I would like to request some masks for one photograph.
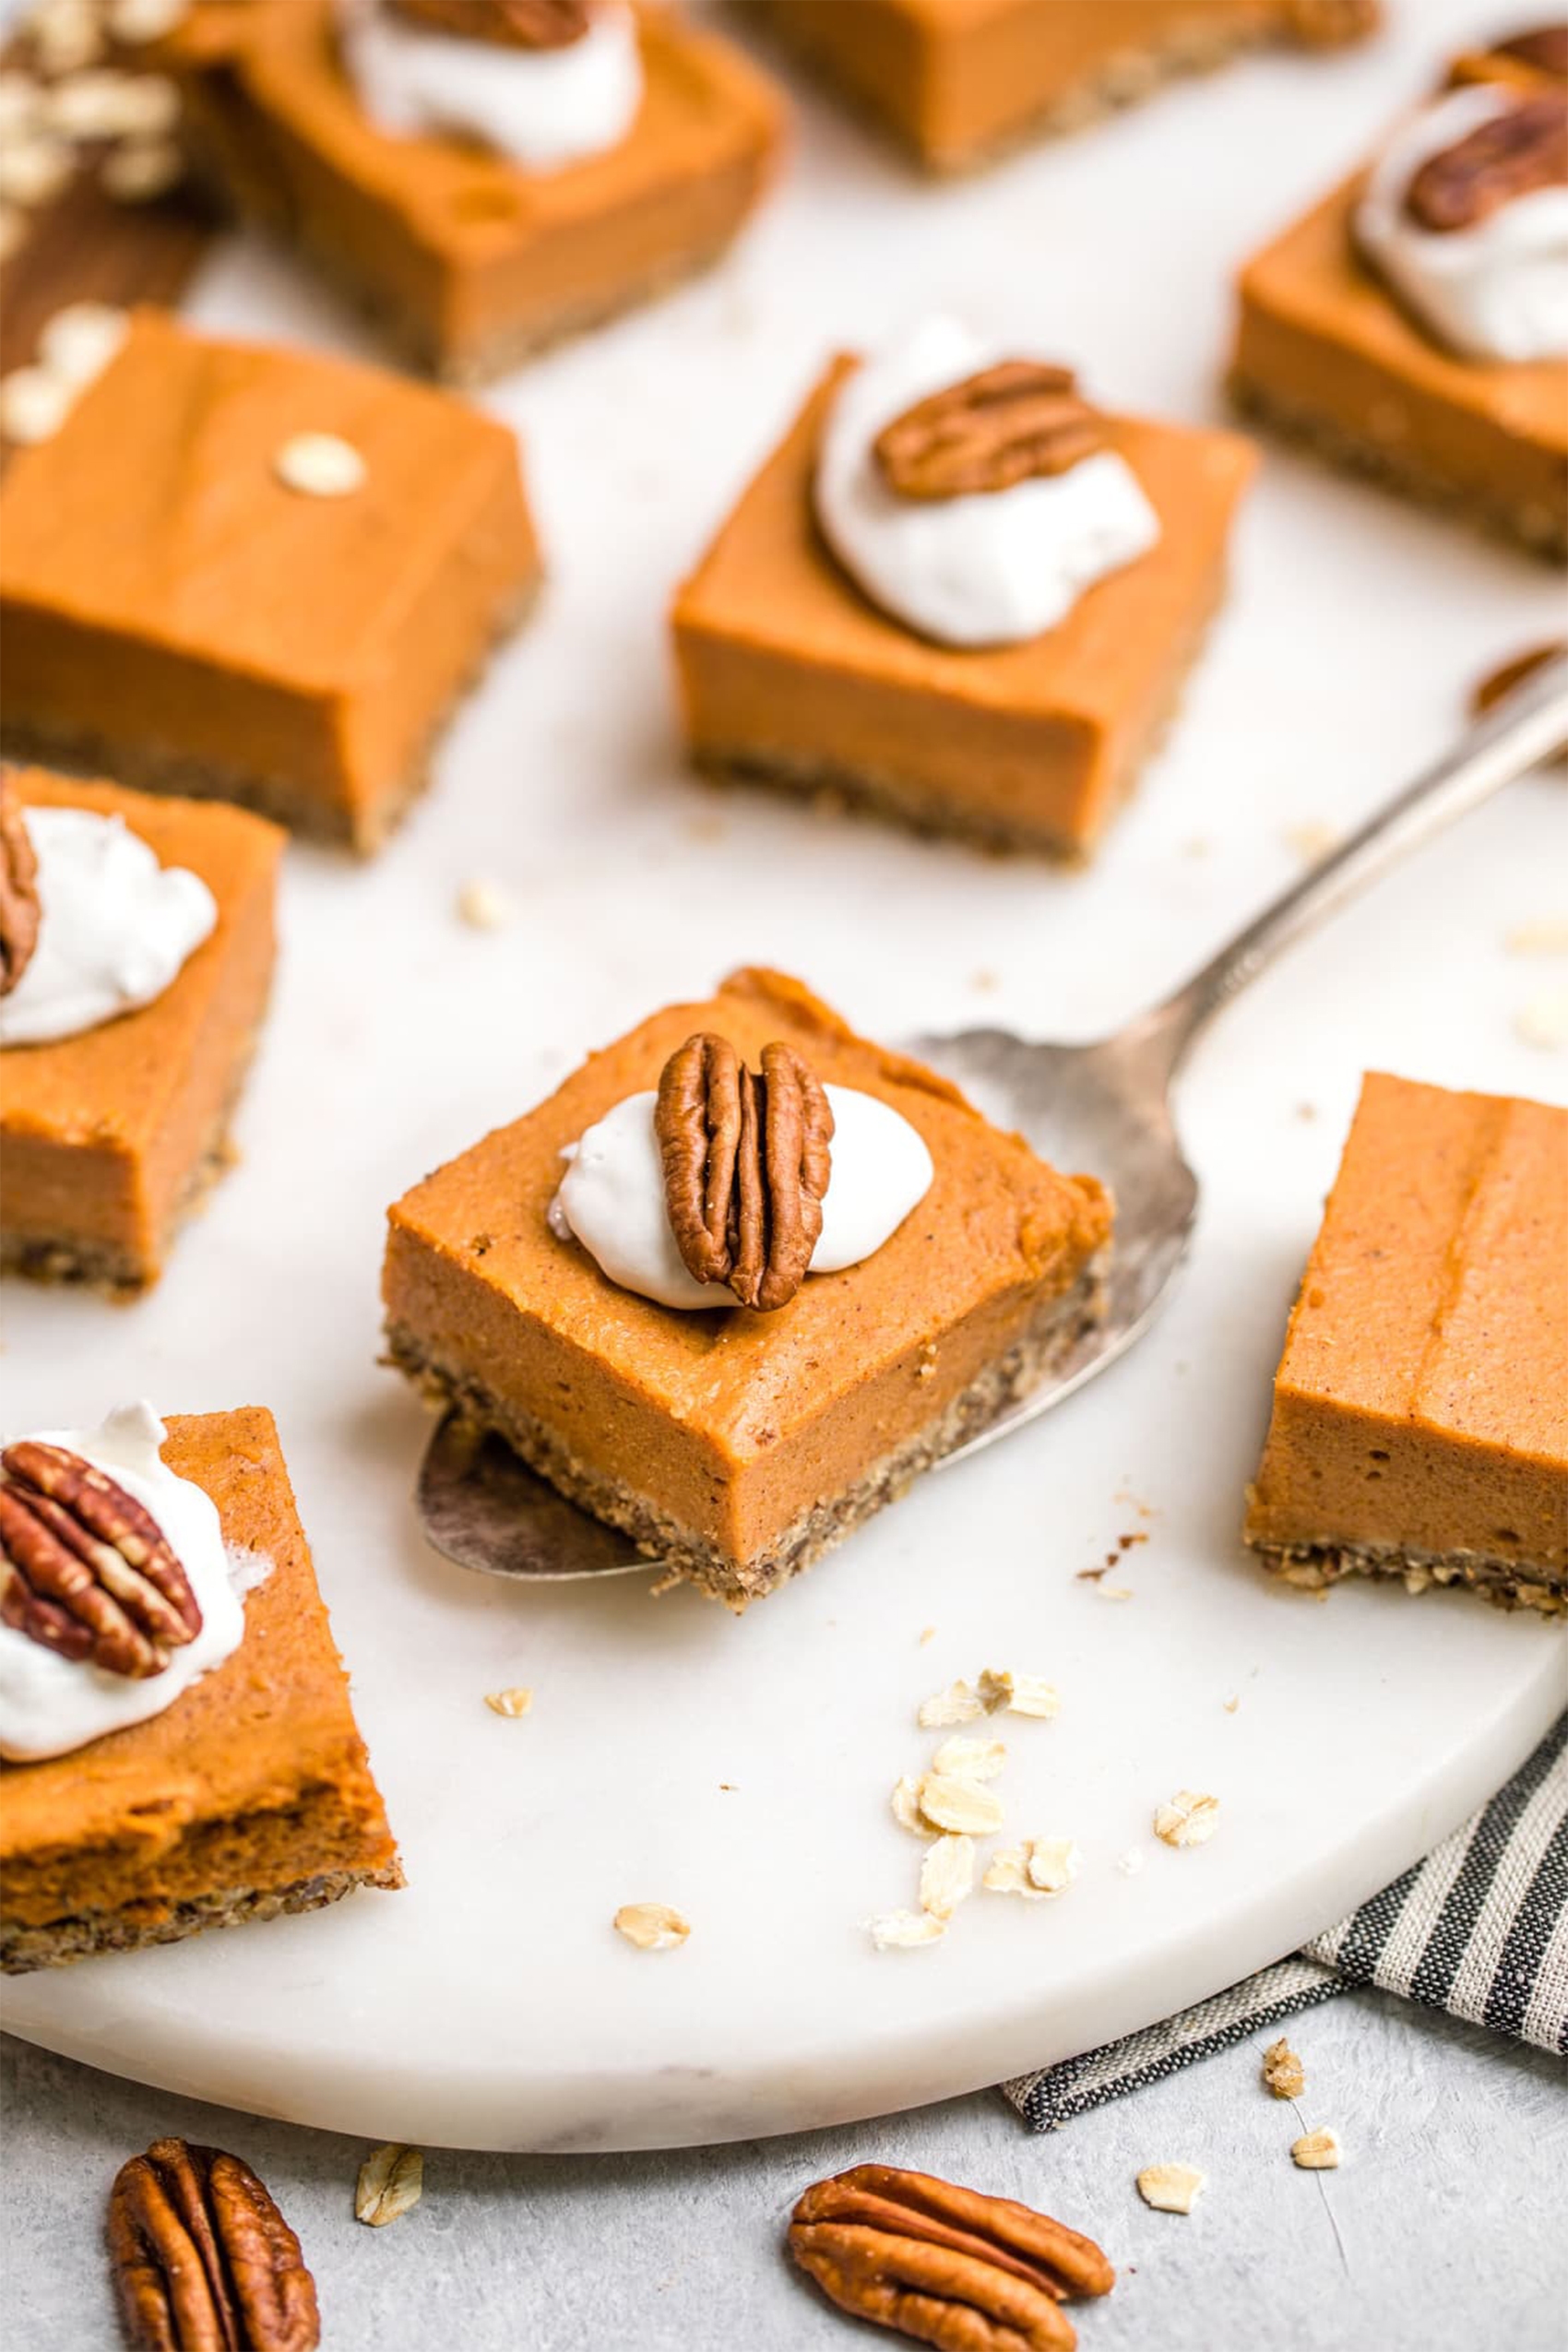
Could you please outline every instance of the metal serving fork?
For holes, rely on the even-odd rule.
[[[1109,1039],[1079,1046],[1033,1042],[995,1028],[914,1039],[908,1049],[956,1080],[997,1123],[1020,1131],[1055,1166],[1095,1172],[1111,1187],[1117,1206],[1115,1241],[1103,1318],[1088,1328],[1052,1379],[1022,1397],[936,1467],[965,1458],[1037,1419],[1110,1365],[1147,1329],[1184,1259],[1195,1220],[1199,1186],[1177,1137],[1170,1099],[1173,1081],[1205,1025],[1279,952],[1406,854],[1529,767],[1568,746],[1568,655],[1562,655],[1524,682],[1443,755],[1258,916],[1174,992]],[[433,1545],[462,1566],[511,1577],[554,1580],[656,1567],[621,1534],[585,1515],[526,1467],[498,1438],[480,1435],[452,1413],[436,1429],[422,1466],[416,1503]]]

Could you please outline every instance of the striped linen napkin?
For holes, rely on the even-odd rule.
[[[1001,2088],[1033,2129],[1048,2131],[1122,2094],[1160,2079],[1356,1985],[1373,1985],[1552,2051],[1568,2054],[1568,1719],[1565,1714],[1512,1780],[1463,1826],[1398,1880],[1293,1955],[1142,2032],[1006,2083]]]

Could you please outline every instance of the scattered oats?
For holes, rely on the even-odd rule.
[[[671,1949],[683,1944],[691,1931],[689,1923],[679,1911],[661,1904],[641,1903],[623,1906],[614,1916],[613,1928],[638,1950],[654,1951]]]
[[[1118,1859],[1116,1868],[1123,1876],[1132,1877],[1136,1875],[1143,1870],[1146,1859],[1142,1849],[1134,1847],[1125,1850]]]
[[[469,927],[481,931],[495,931],[505,928],[513,920],[514,908],[506,894],[496,885],[482,880],[473,880],[464,885],[458,893],[457,909],[460,920]]]
[[[285,487],[308,496],[330,499],[350,494],[362,486],[367,474],[364,460],[356,448],[337,435],[322,433],[305,433],[291,437],[276,452],[273,469]]]
[[[929,1836],[933,1834],[921,1814],[918,1786],[912,1777],[904,1775],[894,1786],[891,1801],[894,1816],[900,1825],[919,1835]]]
[[[1098,1595],[1103,1601],[1121,1602],[1134,1597],[1133,1588],[1109,1585],[1099,1580],[1094,1586]]]
[[[133,44],[161,39],[175,29],[188,13],[191,0],[112,0],[106,18],[111,33],[119,41]]]
[[[1014,1692],[1014,1676],[1005,1669],[982,1669],[977,1680],[977,1692],[982,1710],[989,1716],[1011,1706]]]
[[[44,205],[60,193],[73,173],[74,164],[70,148],[62,141],[46,136],[33,136],[8,141],[0,151],[0,198],[24,208]]]
[[[919,1638],[919,1645],[922,1647],[927,1646],[934,1637],[937,1628],[933,1625],[928,1625],[921,1630]]]
[[[1170,1801],[1158,1807],[1153,1819],[1154,1834],[1165,1844],[1179,1848],[1206,1844],[1213,1835],[1218,1823],[1218,1800],[1214,1797],[1182,1788]]]
[[[939,1776],[951,1776],[976,1782],[987,1782],[998,1776],[1005,1765],[1006,1749],[1002,1741],[952,1737],[941,1744],[932,1759],[932,1772]]]
[[[128,204],[151,202],[169,192],[184,179],[185,167],[183,153],[176,142],[166,137],[124,144],[106,158],[99,174],[102,190],[117,201]],[[315,494],[342,494],[320,491]],[[357,481],[345,486],[358,487]]]
[[[1026,1716],[1042,1719],[1053,1719],[1060,1710],[1060,1697],[1056,1688],[1041,1677],[1031,1675],[1020,1675],[1015,1678],[1012,1694],[1008,1703],[1009,1711]]]
[[[1280,2037],[1267,2047],[1264,2054],[1262,2063],[1262,2077],[1265,2086],[1277,2099],[1289,2100],[1300,2097],[1304,2087],[1304,2073],[1301,2059],[1290,2048],[1286,2037]]]
[[[1223,1702],[1223,1710],[1229,1714],[1233,1714],[1238,1711],[1241,1703],[1239,1693],[1229,1697]]]
[[[422,2152],[401,2144],[384,2145],[365,2160],[359,2172],[354,2209],[359,2221],[378,2228],[397,2219],[418,2203],[422,2193]]]
[[[25,216],[19,211],[10,207],[0,207],[0,263],[10,257],[20,246],[26,235],[27,226]]]
[[[974,1847],[967,1835],[951,1834],[941,1836],[929,1849],[922,1864],[919,1888],[921,1906],[925,1912],[945,1920],[972,1890],[974,1872]]]
[[[1136,2177],[1136,2187],[1145,2203],[1155,2210],[1180,2215],[1190,2215],[1206,2184],[1206,2176],[1197,2168],[1179,2163],[1157,2165],[1144,2168]]]
[[[129,313],[116,306],[93,301],[82,301],[65,305],[49,318],[38,338],[38,363],[76,391],[95,379],[117,354],[130,329]]]
[[[41,367],[23,367],[0,378],[0,437],[25,446],[45,441],[60,429],[74,400],[73,387]]]
[[[944,1691],[925,1700],[919,1708],[917,1719],[921,1728],[933,1729],[975,1720],[985,1711],[973,1687],[967,1681],[959,1680],[953,1682]]]
[[[1509,953],[1524,956],[1568,955],[1568,918],[1538,920],[1515,926],[1506,934],[1504,944]]]
[[[870,1922],[870,1932],[873,1945],[879,1951],[918,1948],[938,1942],[945,1932],[947,1921],[930,1913],[899,1909],[878,1916]]]
[[[1568,992],[1553,992],[1538,995],[1514,1016],[1515,1031],[1525,1043],[1544,1051],[1556,1051],[1568,1044]]]
[[[937,1828],[987,1836],[1000,1828],[1003,1819],[1003,1807],[993,1793],[971,1780],[928,1772],[918,1784],[919,1807],[925,1820]]]
[[[1027,1868],[1030,1884],[1040,1893],[1052,1895],[1061,1894],[1077,1877],[1081,1865],[1080,1850],[1074,1840],[1063,1837],[1043,1837],[1026,1841]]]
[[[1301,2168],[1313,2170],[1338,2168],[1341,2159],[1341,2146],[1333,2130],[1322,2129],[1305,2134],[1291,2144],[1290,2153],[1293,2162]]]
[[[533,1697],[532,1688],[526,1686],[513,1686],[485,1694],[485,1704],[492,1711],[503,1716],[516,1718],[526,1715],[531,1707]]]
[[[1031,1885],[1028,1877],[1025,1847],[1020,1846],[995,1850],[982,1878],[982,1885],[986,1890],[1006,1894],[1015,1894],[1031,1900],[1044,1900],[1042,1892]]]
[[[1286,827],[1284,837],[1289,847],[1307,864],[1315,863],[1337,846],[1341,837],[1338,829],[1321,821],[1307,821]]]

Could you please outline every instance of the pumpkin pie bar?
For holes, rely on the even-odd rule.
[[[516,365],[533,350],[602,321],[716,260],[768,184],[782,142],[783,106],[766,78],[727,42],[666,9],[610,0],[203,0],[167,45],[165,63],[184,89],[190,135],[206,174],[233,203],[306,256],[382,327],[413,365],[453,381],[482,381]]]
[[[980,453],[997,466],[986,487],[928,498],[913,451],[909,497],[835,434],[861,430],[842,406],[859,392],[861,362],[836,360],[674,598],[671,629],[685,734],[695,764],[713,776],[834,796],[922,831],[958,835],[988,847],[1078,858],[1092,849],[1162,736],[1225,586],[1229,529],[1255,463],[1252,446],[1233,434],[1090,410],[1073,390],[1040,390],[1035,408],[1058,404],[1069,465],[1040,479],[1017,479],[1007,445]],[[875,362],[889,386],[918,386],[947,374],[953,386],[906,416],[974,391],[975,407],[954,429],[993,431],[1008,402],[987,400],[984,384],[1022,371],[1021,463],[1028,465],[1028,370],[1013,361],[971,374],[971,340],[937,320]],[[830,482],[843,509],[843,539],[829,546],[823,511]],[[1009,539],[1015,502],[1036,502]],[[859,577],[842,557],[860,549],[869,560]],[[1034,378],[1070,377],[1066,370],[1039,367]]]
[[[274,961],[274,897],[285,835],[265,819],[224,806],[147,796],[112,783],[75,781],[34,770],[11,775],[0,803],[0,1264],[37,1278],[85,1280],[119,1292],[139,1289],[158,1278],[176,1231],[230,1162],[229,1128],[265,1013]]]
[[[1244,1538],[1268,1567],[1290,1583],[1319,1588],[1350,1574],[1403,1579],[1409,1589],[1463,1584],[1500,1604],[1558,1612],[1568,1607],[1568,1111],[1520,1099],[1455,1092],[1374,1073],[1367,1076],[1344,1157],[1289,1323],[1262,1463],[1249,1498]]]
[[[172,1419],[165,1429],[139,1408],[63,1447],[56,1439],[8,1445],[4,1455],[0,1707],[0,1966],[18,1973],[326,1905],[361,1886],[399,1886],[398,1859],[359,1732],[270,1413],[255,1408]],[[49,1527],[69,1521],[102,1538],[147,1532],[126,1516],[150,1511],[163,1557],[116,1581],[120,1602],[100,1588],[75,1617],[47,1600]],[[87,1493],[69,1466],[87,1463],[98,1491]]]
[[[1458,60],[1450,84],[1396,128],[1374,163],[1351,176],[1256,255],[1242,270],[1229,386],[1241,409],[1340,464],[1424,503],[1445,507],[1552,558],[1568,547],[1568,35],[1532,33]]]
[[[1320,50],[1355,42],[1373,30],[1381,15],[1375,0],[748,0],[753,10],[929,169],[948,172],[982,163],[1028,137],[1070,131],[1146,95],[1177,75],[1214,67],[1234,53],[1275,41]]]
[[[583,1065],[552,1098],[418,1184],[392,1207],[384,1282],[390,1358],[440,1404],[502,1435],[528,1464],[588,1513],[627,1532],[652,1558],[735,1608],[769,1592],[883,1506],[1061,1362],[1094,1319],[1111,1206],[1094,1178],[1056,1174],[1016,1135],[1002,1134],[930,1069],[863,1039],[795,980],[744,969],[708,1001],[660,1011]]]
[[[152,789],[239,801],[304,832],[368,850],[380,843],[423,786],[437,733],[497,640],[517,623],[539,583],[540,564],[511,432],[455,398],[387,374],[303,351],[208,340],[154,310],[137,311],[49,436],[18,451],[0,486],[0,624],[6,649],[3,738],[13,749]]]

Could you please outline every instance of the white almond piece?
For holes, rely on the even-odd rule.
[[[918,1785],[913,1777],[903,1775],[894,1786],[891,1798],[893,1815],[901,1826],[918,1835],[928,1837],[933,1835],[931,1825],[921,1815]]]
[[[107,14],[108,28],[115,39],[131,45],[164,38],[183,21],[189,10],[191,0],[113,0]]]
[[[121,307],[93,301],[82,301],[68,304],[53,314],[44,325],[38,340],[38,363],[74,390],[79,390],[101,374],[118,352],[130,330],[129,314]]]
[[[1064,1891],[1078,1875],[1081,1866],[1080,1849],[1073,1840],[1063,1837],[1040,1837],[1026,1842],[1028,1873],[1031,1885],[1041,1893],[1053,1895]]]
[[[372,2227],[384,2227],[417,2204],[422,2193],[422,2153],[401,2144],[392,2144],[377,2149],[361,2167],[356,2188],[355,2209],[357,2219]]]
[[[327,433],[304,433],[292,437],[277,451],[273,468],[279,481],[290,489],[308,496],[328,499],[349,495],[362,487],[367,475],[363,457],[349,442]]]
[[[75,398],[73,387],[49,371],[39,367],[23,367],[0,378],[0,437],[19,445],[32,445],[47,440],[62,427]]]
[[[1337,2168],[1341,2161],[1341,2146],[1335,2132],[1328,2129],[1321,2129],[1303,2135],[1291,2144],[1290,2153],[1293,2162],[1301,2168],[1313,2170]]]
[[[873,1945],[879,1951],[920,1948],[938,1942],[945,1932],[947,1921],[931,1913],[899,1909],[878,1916],[870,1922],[870,1932]]]
[[[532,1688],[526,1686],[512,1686],[485,1694],[485,1704],[493,1711],[505,1717],[517,1718],[527,1714],[531,1707],[533,1697]]]
[[[1182,2163],[1167,2163],[1146,2168],[1135,2176],[1138,2193],[1149,2206],[1158,2211],[1189,2215],[1206,2183],[1206,2176],[1199,2169]]]
[[[460,919],[468,927],[482,931],[499,931],[512,921],[514,910],[511,901],[499,887],[482,880],[473,880],[463,885],[457,897],[457,911]]]
[[[1004,1767],[1007,1749],[1001,1741],[953,1737],[942,1743],[932,1760],[932,1771],[939,1776],[949,1776],[979,1782],[987,1782],[998,1776]]]
[[[70,147],[54,137],[34,136],[12,140],[0,150],[0,199],[23,208],[45,205],[61,191],[73,173],[74,164]]]
[[[941,1829],[980,1835],[991,1835],[1001,1826],[1004,1816],[1000,1800],[987,1788],[968,1779],[928,1772],[918,1784],[920,1810],[927,1822]]]
[[[938,1839],[924,1857],[920,1882],[920,1900],[923,1910],[945,1920],[972,1892],[974,1874],[974,1847],[968,1835],[948,1833]]]
[[[1156,1836],[1176,1849],[1206,1844],[1213,1835],[1218,1824],[1218,1800],[1215,1797],[1181,1788],[1170,1801],[1158,1807],[1152,1823]]]
[[[1020,1675],[1014,1678],[1013,1693],[1009,1702],[1009,1711],[1026,1716],[1046,1719],[1054,1718],[1060,1709],[1060,1696],[1056,1688],[1040,1676]]]
[[[177,143],[168,137],[130,142],[120,146],[105,159],[100,172],[100,184],[106,194],[123,204],[150,203],[177,185],[184,176],[184,158]]]
[[[918,1712],[918,1721],[921,1728],[938,1728],[975,1720],[984,1712],[978,1695],[970,1683],[960,1680],[950,1684],[945,1691],[934,1694],[922,1703]]]
[[[658,1951],[675,1948],[684,1943],[691,1931],[690,1925],[681,1913],[671,1907],[655,1903],[638,1903],[621,1907],[612,1920],[615,1930],[638,1950]]]

